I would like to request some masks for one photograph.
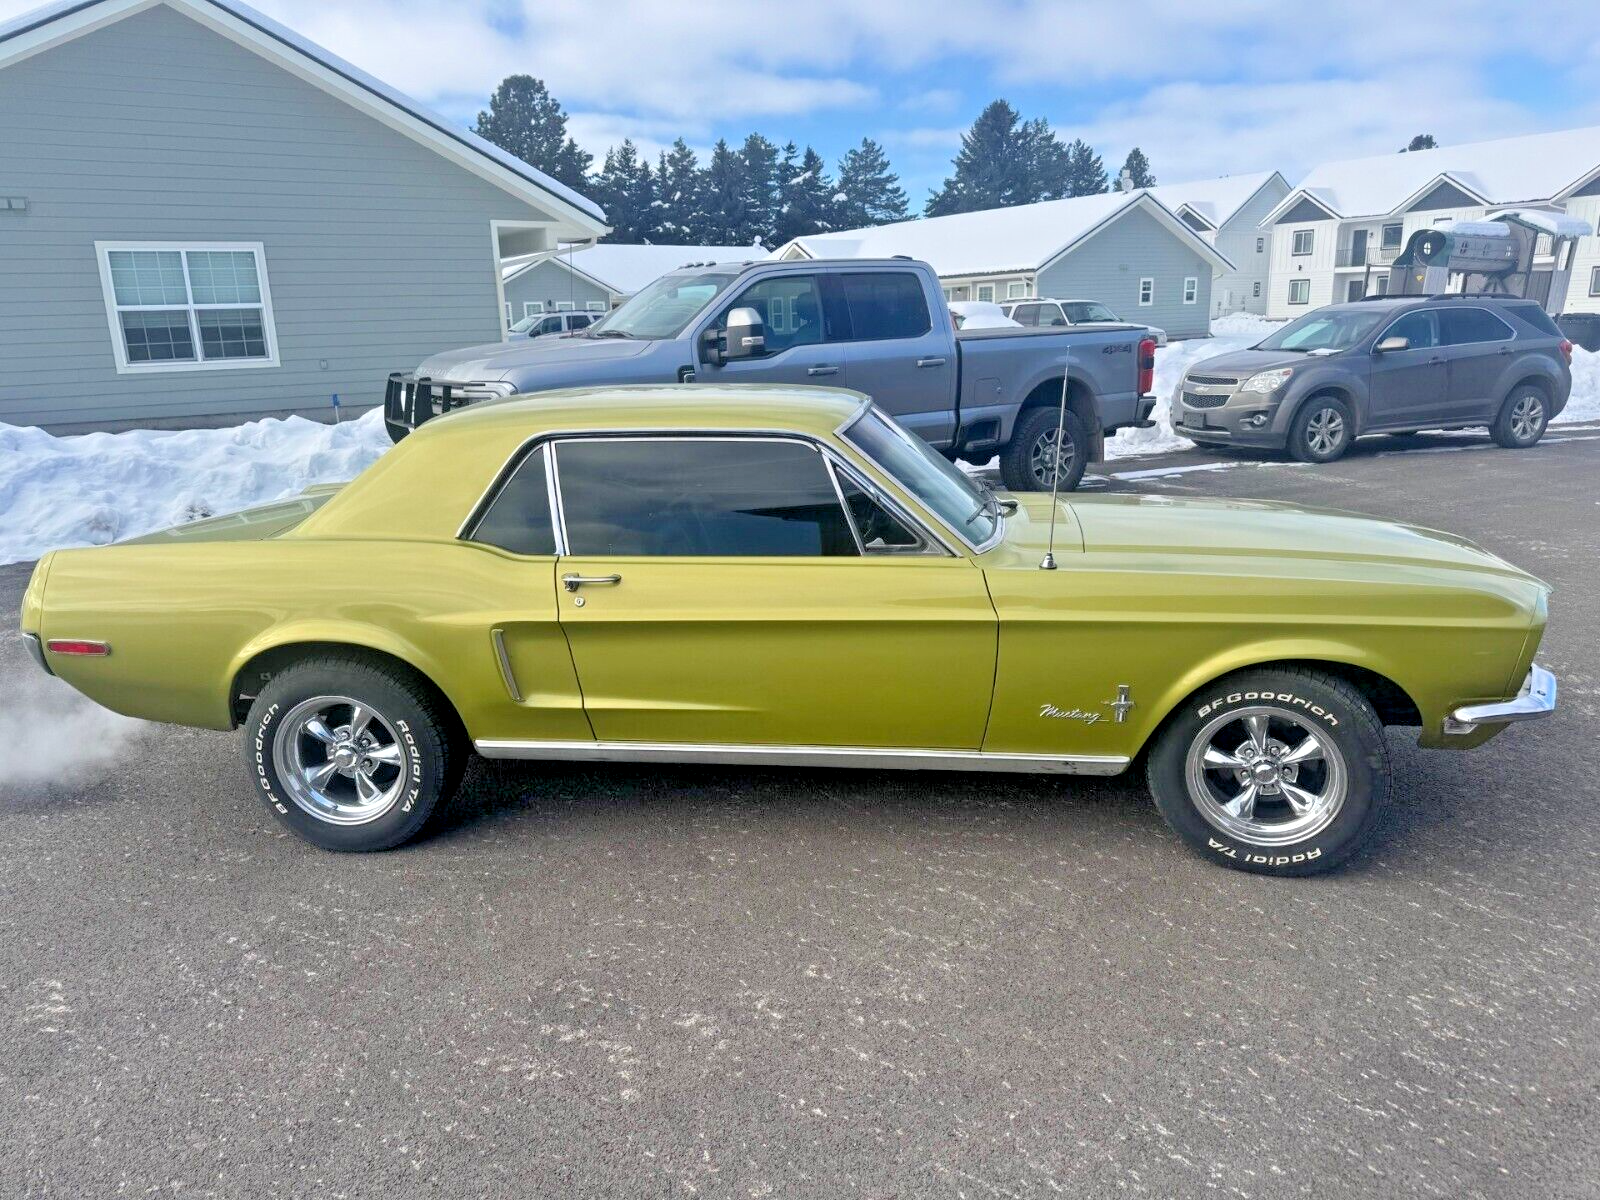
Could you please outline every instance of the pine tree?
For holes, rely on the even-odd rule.
[[[1438,148],[1433,134],[1420,134],[1414,136],[1408,145],[1399,151],[1402,153]]]
[[[748,245],[759,242],[770,247],[777,223],[780,204],[778,170],[778,147],[759,133],[750,133],[738,154],[741,170],[742,214],[734,229],[734,237],[721,245]]]
[[[707,244],[731,245],[736,243],[745,227],[746,217],[746,192],[743,161],[740,154],[732,149],[724,139],[719,139],[714,148],[703,177],[702,208],[705,225],[696,232]]]
[[[1067,146],[1067,195],[1078,196],[1101,194],[1109,191],[1107,174],[1101,159],[1082,139],[1076,139]]]
[[[807,146],[801,159],[796,163],[794,143],[786,145],[784,159],[780,166],[781,205],[778,224],[771,244],[774,248],[792,239],[839,228],[839,192],[826,173],[825,163],[813,148]]]
[[[1045,119],[1037,118],[1020,126],[1018,132],[1019,145],[1018,160],[1024,171],[1014,203],[1026,203],[1063,198],[1070,195],[1070,165],[1067,151]]]
[[[585,195],[592,189],[592,181],[587,176],[593,157],[580,148],[567,134],[567,116],[559,103],[550,95],[543,82],[531,76],[519,74],[506,77],[494,91],[488,111],[479,111],[476,127],[477,134],[561,183]]]
[[[653,181],[649,164],[640,158],[632,141],[625,139],[621,146],[608,150],[602,171],[592,179],[592,196],[604,208],[613,231],[608,240],[621,243],[649,242],[653,217],[652,205]]]
[[[880,145],[871,139],[863,138],[860,146],[850,150],[840,159],[837,189],[830,198],[831,217],[835,229],[857,228],[904,220],[908,215],[907,198]]]
[[[1148,160],[1140,148],[1136,146],[1130,150],[1119,173],[1118,183],[1120,187],[1124,172],[1127,176],[1129,189],[1147,188],[1155,186],[1156,180],[1151,172]]]
[[[995,100],[986,107],[962,138],[962,145],[953,163],[954,171],[930,197],[925,207],[925,216],[935,216],[1009,206],[1021,202],[1026,193],[1028,166],[1023,157],[1024,137],[1018,112],[1003,100]]]
[[[650,231],[652,240],[664,244],[690,244],[709,240],[704,237],[705,218],[702,204],[703,176],[695,153],[680,136],[673,144],[671,150],[660,155],[655,181],[654,216]]]

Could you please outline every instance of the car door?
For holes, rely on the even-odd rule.
[[[934,323],[921,276],[910,270],[843,271],[824,280],[825,286],[837,286],[848,324],[850,388],[871,396],[878,406],[937,448],[949,445],[955,436],[955,401],[957,373],[953,332]]]
[[[1441,336],[1449,362],[1448,409],[1457,416],[1467,419],[1483,419],[1495,413],[1503,397],[1502,377],[1513,354],[1515,334],[1509,325],[1487,309],[1475,306],[1459,305],[1440,311]]]
[[[1041,306],[1035,302],[1031,304],[1019,304],[1014,307],[1009,315],[1020,325],[1028,328],[1037,327],[1039,323],[1039,314]]]
[[[1450,370],[1443,349],[1439,343],[1438,311],[1424,308],[1401,315],[1378,334],[1370,360],[1370,409],[1367,428],[1418,428],[1445,415]],[[1377,353],[1376,344],[1393,337],[1407,338],[1407,349]]]
[[[697,381],[731,383],[789,383],[844,387],[847,379],[844,336],[836,315],[825,306],[820,278],[814,275],[786,273],[753,282],[721,306],[713,324],[722,328],[731,309],[743,307],[755,308],[763,323],[764,349],[752,357],[725,360],[719,366],[702,361],[697,369]]]
[[[976,749],[982,742],[993,682],[997,621],[981,573],[969,558],[951,554],[911,518],[869,492],[864,511],[844,509],[852,477],[836,479],[831,461],[814,443],[789,437],[696,434],[565,439],[553,446],[565,552],[557,565],[556,600],[595,735],[602,742],[951,749]],[[876,528],[856,524],[877,507]]]

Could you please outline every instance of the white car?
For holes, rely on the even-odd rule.
[[[565,311],[558,313],[546,314],[536,313],[526,316],[511,326],[507,336],[511,339],[533,338],[546,335],[572,332],[586,328],[600,319],[605,314],[586,312]]]
[[[1008,302],[1001,309],[1006,315],[1024,327],[1072,326],[1081,324],[1109,322],[1135,324],[1147,324],[1139,321],[1125,322],[1104,304],[1090,300],[1062,300],[1042,298]],[[1165,330],[1147,325],[1160,347],[1168,344]]]
[[[1019,328],[1018,323],[1007,315],[997,303],[983,301],[951,301],[948,306],[958,329],[1005,328]]]

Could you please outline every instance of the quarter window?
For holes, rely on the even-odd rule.
[[[839,486],[863,553],[869,555],[902,554],[920,554],[929,552],[930,548],[923,538],[879,502],[851,473],[835,469]]]
[[[1295,279],[1288,282],[1288,303],[1292,305],[1303,305],[1309,303],[1309,291],[1310,281],[1306,279]]]
[[[737,307],[753,307],[762,319],[766,354],[777,353],[795,346],[818,344],[830,339],[825,336],[822,299],[816,278],[808,275],[780,275],[754,284],[730,303],[717,323],[725,326],[728,312]]]
[[[1442,310],[1439,314],[1441,329],[1441,343],[1447,345],[1459,345],[1503,341],[1513,337],[1512,329],[1486,309],[1467,307]]]
[[[568,553],[583,556],[829,557],[858,555],[857,544],[821,452],[802,442],[747,438],[664,438],[566,440],[555,445]]]
[[[1306,256],[1312,254],[1314,243],[1314,230],[1295,230],[1292,236],[1292,256]]]
[[[522,555],[549,556],[557,553],[550,508],[544,447],[539,447],[526,457],[513,471],[489,507],[477,521],[467,536],[471,540]]]
[[[96,245],[118,371],[167,371],[279,365],[262,248],[256,244],[214,244],[187,246],[148,243]]]
[[[1198,277],[1185,277],[1183,289],[1183,304],[1193,304],[1197,302],[1198,290]]]
[[[1138,302],[1139,306],[1149,306],[1153,304],[1154,279],[1150,277],[1144,277],[1139,280]]]
[[[1033,327],[1038,325],[1041,306],[1037,304],[1022,304],[1015,306],[1010,317],[1020,325],[1027,327]]]
[[[918,277],[908,272],[884,272],[880,273],[847,273],[839,277],[850,319],[853,340],[887,340],[919,337],[930,331],[931,321],[922,285]]]

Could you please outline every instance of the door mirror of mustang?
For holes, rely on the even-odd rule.
[[[736,307],[728,313],[725,335],[724,357],[731,360],[752,357],[764,351],[764,333],[762,320],[758,311],[751,307]]]
[[[1409,346],[1409,339],[1402,336],[1388,336],[1379,341],[1374,348],[1375,353],[1381,354],[1406,350]]]

